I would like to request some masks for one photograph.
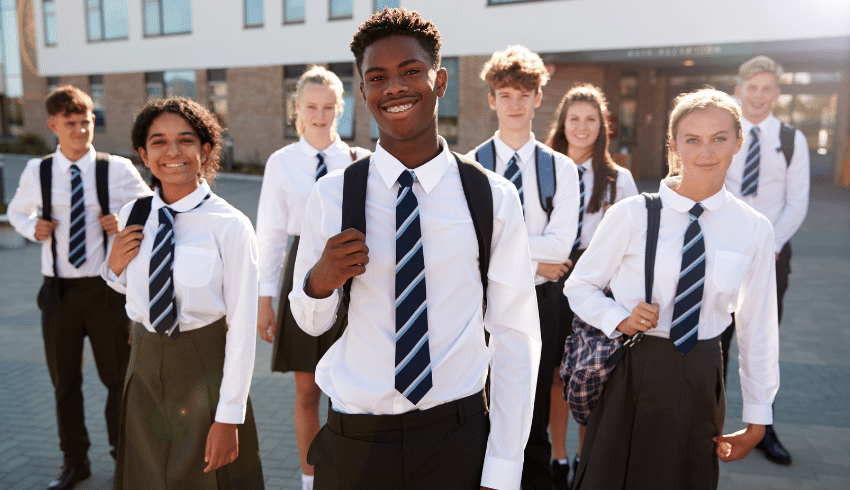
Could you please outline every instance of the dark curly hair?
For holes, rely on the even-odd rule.
[[[222,140],[221,133],[223,129],[216,116],[205,107],[193,100],[182,97],[173,97],[171,98],[154,100],[147,103],[136,116],[131,133],[133,147],[137,150],[145,147],[150,127],[156,118],[165,113],[174,113],[184,118],[199,137],[201,145],[209,142],[211,149],[206,161],[201,164],[201,175],[210,183],[214,182],[219,166],[219,160]],[[161,187],[161,183],[155,176],[151,175],[151,186]]]
[[[440,67],[441,57],[440,53],[441,45],[441,35],[432,21],[423,19],[418,12],[400,8],[391,9],[386,7],[382,11],[374,13],[370,18],[360,25],[350,45],[350,49],[354,55],[359,74],[362,79],[362,62],[366,48],[377,41],[395,35],[414,37],[429,55],[434,69]]]

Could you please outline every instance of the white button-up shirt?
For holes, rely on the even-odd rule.
[[[177,212],[174,223],[175,245],[173,280],[177,306],[177,318],[181,331],[189,331],[206,326],[227,315],[227,327],[224,368],[215,420],[224,423],[240,424],[244,422],[248,395],[254,366],[258,271],[256,238],[249,219],[217,195],[198,205],[211,190],[203,179],[198,189],[169,206]],[[112,272],[107,262],[103,264],[102,275],[113,289],[127,295],[126,311],[130,319],[141,324],[150,332],[155,332],[150,323],[149,290],[149,267],[153,243],[159,226],[159,209],[166,205],[157,192],[153,198],[150,213],[142,231],[144,236],[138,254],[118,277]],[[119,211],[119,221],[123,230],[132,208],[132,202]]]
[[[71,163],[58,146],[52,161],[52,218],[59,222],[53,232],[56,240],[57,268],[60,278],[98,277],[105,259],[103,240],[103,229],[99,220],[102,211],[99,203],[96,186],[96,153],[93,147],[78,161]],[[7,214],[16,231],[31,241],[38,242],[35,237],[38,208],[42,206],[40,175],[41,158],[30,159],[21,176],[18,189],[8,207]],[[109,206],[110,213],[117,213],[123,205],[140,197],[149,196],[151,192],[130,160],[119,156],[110,155],[108,172]],[[86,233],[86,261],[78,268],[68,262],[70,229],[71,187],[71,173],[70,166],[75,163],[80,170],[84,193]],[[41,271],[44,276],[54,277],[50,238],[42,240]]]
[[[338,137],[329,147],[323,150],[314,149],[303,137],[298,142],[285,146],[271,155],[266,164],[259,200],[256,231],[259,248],[260,266],[260,296],[277,296],[280,291],[279,282],[289,237],[300,235],[305,210],[310,191],[315,181],[319,151],[323,153],[328,172],[344,168],[352,163],[351,148]],[[368,155],[369,151],[362,148],[353,148],[357,159]]]
[[[639,193],[631,172],[627,169],[618,166],[615,186],[616,190],[615,199],[611,199],[610,188],[606,182],[605,192],[600,209],[593,213],[588,213],[588,207],[592,196],[594,185],[594,172],[592,164],[592,159],[589,159],[577,167],[584,168],[584,174],[581,176],[585,186],[585,211],[583,216],[582,227],[581,242],[578,249],[583,249],[587,247],[590,241],[603,217],[605,204],[612,204]]]
[[[783,247],[792,237],[801,226],[807,213],[810,187],[810,159],[806,139],[801,131],[795,131],[794,150],[790,165],[786,161],[784,153],[780,149],[780,121],[771,113],[768,117],[757,125],[759,127],[760,159],[757,195],[741,196],[741,184],[746,158],[752,139],[751,130],[755,125],[742,117],[742,126],[744,139],[741,149],[734,157],[731,165],[726,174],[725,183],[727,190],[767,217],[774,227],[774,252],[779,253]]]
[[[769,424],[773,421],[771,406],[779,384],[777,307],[772,227],[765,217],[734,197],[724,189],[701,202],[705,210],[699,219],[706,250],[704,291],[698,327],[698,339],[711,339],[720,335],[731,322],[734,312],[737,327],[741,383],[743,395],[743,420],[748,423]],[[646,244],[647,214],[643,197],[635,196],[614,205],[608,210],[590,244],[563,289],[575,314],[610,337],[621,335],[616,328],[645,297],[644,257]],[[696,203],[670,189],[676,179],[665,179],[660,186],[662,207],[651,302],[660,304],[658,326],[646,334],[669,339],[685,233],[690,221],[689,209]],[[602,290],[610,284],[615,299],[606,297]]]
[[[348,314],[348,326],[343,335],[320,360],[316,369],[316,383],[331,398],[334,409],[345,413],[396,414],[426,409],[477,393],[484,388],[489,365],[492,370],[491,425],[481,485],[501,489],[518,489],[522,470],[523,452],[529,433],[540,352],[540,333],[525,227],[516,189],[510,182],[491,172],[487,172],[493,193],[494,221],[486,316],[482,314],[482,295],[476,235],[461,183],[457,163],[445,140],[440,139],[443,150],[437,157],[413,170],[417,177],[412,189],[418,200],[424,252],[429,340],[433,386],[416,407],[394,388],[395,353],[395,252],[397,177],[408,168],[378,145],[371,159],[367,183],[366,224],[369,261],[364,274],[354,278]],[[343,172],[337,170],[315,184],[308,203],[294,273],[294,283],[301,285],[308,270],[317,262],[329,238],[340,233],[343,180]],[[293,315],[304,331],[318,336],[332,326],[340,298],[339,290],[326,299],[313,299],[297,286],[289,295]],[[490,333],[489,346],[485,343],[485,329]]]

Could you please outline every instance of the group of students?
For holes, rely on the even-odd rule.
[[[264,488],[258,440],[249,394],[255,351],[254,324],[263,340],[273,343],[272,371],[295,372],[295,429],[304,489],[408,489],[717,488],[719,463],[743,458],[757,445],[780,444],[769,426],[779,381],[776,264],[806,213],[761,215],[756,204],[791,184],[773,173],[792,174],[808,193],[808,162],[800,159],[774,169],[772,103],[778,95],[776,67],[762,56],[742,66],[743,112],[728,95],[708,88],[678,97],[669,121],[669,176],[660,183],[661,218],[652,302],[643,297],[647,211],[630,172],[614,163],[608,149],[608,111],[604,94],[593,85],[577,84],[562,99],[545,144],[530,129],[549,75],[539,56],[518,45],[494,54],[481,71],[500,125],[495,135],[465,155],[452,152],[437,131],[437,106],[447,87],[447,73],[440,65],[441,36],[435,25],[411,10],[386,8],[361,24],[350,45],[362,80],[359,90],[380,131],[374,152],[347,146],[336,133],[336,118],[343,109],[341,81],[325,68],[313,67],[299,79],[295,94],[297,141],[270,155],[259,200],[256,236],[247,217],[212,192],[223,128],[207,109],[185,98],[149,102],[137,116],[132,132],[133,147],[151,174],[152,193],[127,159],[109,156],[109,206],[101,207],[100,157],[92,147],[92,99],[73,87],[62,87],[47,97],[48,123],[60,140],[53,157],[29,162],[8,212],[17,231],[41,243],[44,285],[39,295],[47,359],[56,392],[63,471],[50,490],[70,488],[90,474],[80,388],[82,339],[90,336],[99,372],[108,389],[107,424],[116,464],[116,488]],[[564,444],[569,412],[558,370],[574,313],[610,337],[646,333],[617,365],[580,436],[579,452],[571,465]],[[726,351],[720,345],[737,329],[746,430],[723,436]],[[327,424],[319,423],[320,393],[330,397]],[[45,168],[53,168],[52,196],[44,198]],[[793,155],[805,154],[805,141],[797,131]],[[765,125],[760,141],[742,130]],[[271,299],[280,294],[276,316]]]

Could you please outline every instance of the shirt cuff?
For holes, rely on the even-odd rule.
[[[107,283],[107,285],[117,292],[122,294],[126,294],[126,287],[124,283],[126,282],[126,267],[120,276],[114,274],[107,259],[103,264],[101,272],[101,276]]]
[[[37,222],[37,220],[31,220],[27,225],[22,235],[29,240],[36,243],[42,243],[46,240],[40,240],[36,239],[35,235],[35,231]]]
[[[232,424],[243,424],[244,422],[247,408],[247,403],[243,404],[228,404],[220,401],[216,409],[215,420],[216,422]]]
[[[617,303],[616,306],[608,311],[603,319],[602,323],[603,324],[597,327],[601,330],[610,338],[617,338],[623,334],[616,328],[620,323],[631,315],[629,311]]]
[[[520,462],[486,456],[484,462],[481,480],[481,486],[501,490],[516,489],[520,488],[523,464],[524,463]]]
[[[277,296],[280,292],[280,288],[277,282],[260,282],[259,287],[259,296],[268,296],[273,297]]]
[[[743,407],[743,413],[742,418],[743,422],[750,424],[769,425],[773,423],[773,411],[771,405],[763,405],[744,402]]]

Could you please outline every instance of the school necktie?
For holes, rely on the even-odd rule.
[[[579,194],[580,201],[579,206],[577,234],[572,250],[573,253],[580,248],[581,240],[583,221],[583,216],[586,208],[585,197],[585,185],[583,179],[583,175],[586,170],[583,166],[578,166]]]
[[[150,322],[155,331],[161,336],[173,328],[172,338],[176,338],[179,334],[179,325],[176,325],[176,312],[175,295],[173,283],[173,271],[175,238],[173,228],[176,211],[166,206],[159,209],[159,226],[153,245],[150,263],[149,286],[150,308]]]
[[[418,206],[418,201],[412,190],[415,175],[413,171],[404,170],[398,178],[399,188],[396,205],[396,264],[395,287],[396,328],[395,337],[395,389],[402,394],[413,404],[417,404],[432,386],[431,364],[429,348],[424,257]]]
[[[517,189],[521,203],[524,208],[524,201],[522,179],[522,175],[518,163],[518,155],[516,152],[509,161],[505,171],[504,177],[513,183]]]
[[[705,248],[702,231],[698,220],[704,209],[698,202],[690,210],[690,222],[685,234],[684,241],[681,270],[678,281],[670,334],[670,338],[683,355],[688,353],[698,342],[698,327],[705,277]]]
[[[327,174],[327,166],[325,163],[325,158],[322,152],[317,153],[318,161],[316,175],[316,179],[317,181],[322,177]]]
[[[86,234],[85,211],[85,204],[83,187],[80,170],[77,165],[72,164],[70,168],[71,172],[71,209],[70,216],[71,222],[69,236],[69,261],[74,267],[78,268],[84,264],[86,260]]]
[[[760,131],[758,126],[754,126],[751,131],[751,142],[749,146],[745,163],[741,190],[742,196],[757,195],[758,187],[759,170],[760,160],[760,146],[759,137]]]

